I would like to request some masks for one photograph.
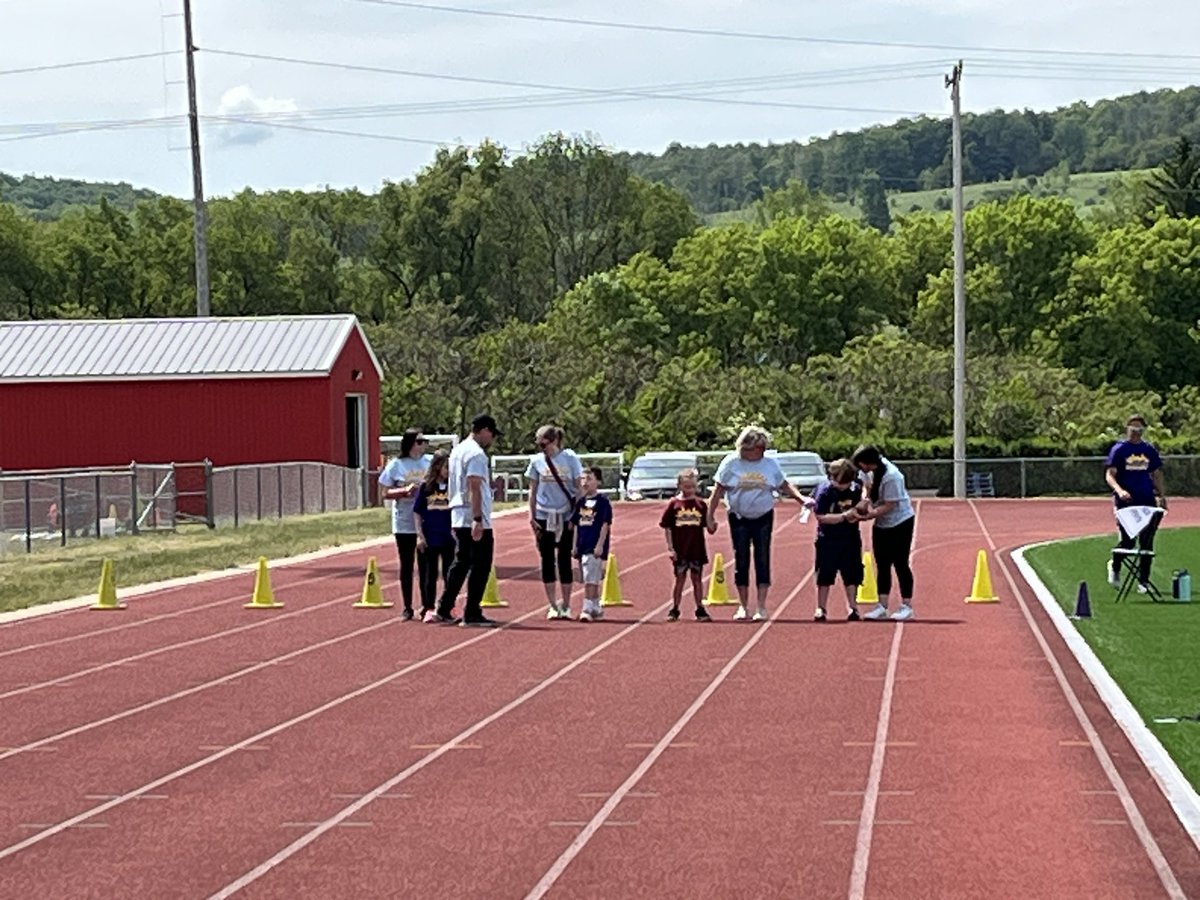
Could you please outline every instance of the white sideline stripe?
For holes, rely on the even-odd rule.
[[[243,889],[365,807],[460,745],[488,726],[535,697],[565,676],[661,613],[671,604],[665,601],[633,623],[573,660],[519,696],[434,749],[411,765],[344,808],[239,878],[210,896],[209,900],[221,900]],[[667,554],[661,553],[632,567],[629,570],[657,561]],[[544,613],[539,607],[522,618]]]
[[[1200,797],[1171,757],[1080,633],[1073,625],[1054,597],[1025,557],[1026,551],[1050,542],[1023,546],[1011,553],[1016,565],[1074,657],[1152,775],[1195,845],[1200,849]],[[1119,793],[1119,791],[1091,791],[1090,793]]]
[[[121,804],[149,793],[179,778],[183,777],[287,729],[316,717],[351,700],[355,699],[505,630],[525,620],[545,614],[544,607],[537,607],[497,629],[486,630],[474,637],[453,645],[383,678],[334,699],[219,751],[211,754],[146,784],[52,826],[16,844],[0,849],[0,859],[6,858]],[[625,571],[632,571],[660,560],[667,555],[663,552],[630,567]]]
[[[398,623],[398,619],[390,618],[375,624],[307,646],[288,653],[252,664],[230,673],[140,705],[21,746],[8,748],[0,747],[0,761],[23,752],[29,752],[88,731],[149,710],[240,678],[259,670],[287,661],[316,650]],[[345,595],[334,602],[347,602],[358,597],[360,592]],[[538,570],[529,568],[520,574],[528,574]]]
[[[812,576],[811,570],[785,598],[770,618],[759,626],[732,658],[728,661],[680,717],[646,755],[636,768],[605,802],[526,896],[526,900],[537,900],[546,894],[597,832],[606,822],[618,806],[673,743],[675,739],[704,706],[733,670],[761,639],[787,607],[807,584]]]
[[[863,802],[858,823],[858,829],[848,897],[852,900],[860,900],[865,896],[869,859],[874,825],[878,824],[875,819],[888,741],[892,701],[896,679],[895,675],[899,658],[899,651],[905,623],[899,622],[896,627],[891,645],[881,699],[873,752],[866,788],[863,792]]]
[[[1102,769],[1115,790],[1130,823],[1169,897],[1187,900],[1187,895],[1179,883],[1145,821],[1122,777],[1114,765],[1110,756],[1034,618],[1002,555],[995,553],[996,545],[973,500],[967,500],[985,537],[1035,639],[1052,669],[1070,707],[1085,734]]]

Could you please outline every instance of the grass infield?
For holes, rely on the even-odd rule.
[[[1032,549],[1025,556],[1066,613],[1073,615],[1081,581],[1086,582],[1093,616],[1073,623],[1193,786],[1200,790],[1200,722],[1156,723],[1155,718],[1200,716],[1200,669],[1195,662],[1200,645],[1200,599],[1194,591],[1191,603],[1171,602],[1172,571],[1183,569],[1200,576],[1200,528],[1163,528],[1156,537],[1152,580],[1168,602],[1154,603],[1147,596],[1134,593],[1117,605],[1114,601],[1118,590],[1107,583],[1105,566],[1116,535],[1060,542]]]

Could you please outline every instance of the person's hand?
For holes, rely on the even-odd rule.
[[[1165,511],[1168,507],[1167,497],[1160,495],[1157,499],[1157,504],[1159,508]]]
[[[422,536],[417,537],[416,547],[417,551],[422,553],[426,551],[427,546],[426,539]]]
[[[1123,488],[1117,488],[1115,493],[1120,500],[1124,502],[1129,502],[1132,498],[1131,493]]]
[[[674,550],[668,551],[668,555],[672,562],[678,562],[678,553]]]
[[[530,520],[530,525],[535,537],[540,535],[540,528],[538,523],[536,519],[531,517]]]
[[[860,519],[858,512],[852,508],[845,513],[845,521],[852,523],[857,523]]]
[[[484,529],[481,522],[473,522],[471,530],[471,536],[473,540],[477,542],[482,539]]]
[[[707,530],[709,534],[715,534],[718,528],[717,524],[715,520],[710,520],[707,526]]]

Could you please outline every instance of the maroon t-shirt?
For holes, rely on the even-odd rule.
[[[697,497],[686,499],[676,497],[670,501],[660,521],[660,526],[670,531],[673,546],[676,552],[678,561],[708,563],[705,538],[705,527],[707,515],[707,504]]]

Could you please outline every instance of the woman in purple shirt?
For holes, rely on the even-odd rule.
[[[1136,506],[1168,508],[1163,486],[1162,461],[1157,449],[1142,437],[1147,423],[1142,415],[1133,415],[1126,421],[1126,440],[1117,442],[1111,449],[1106,462],[1106,481],[1113,493],[1115,510]],[[1155,535],[1161,520],[1161,514],[1152,517],[1136,538],[1129,535],[1118,521],[1120,541],[1117,550],[1132,550],[1136,541],[1141,551],[1152,551]],[[1150,579],[1152,556],[1144,555],[1140,557],[1139,592],[1145,593]],[[1108,564],[1108,580],[1114,586],[1119,586],[1120,555],[1115,552]]]

